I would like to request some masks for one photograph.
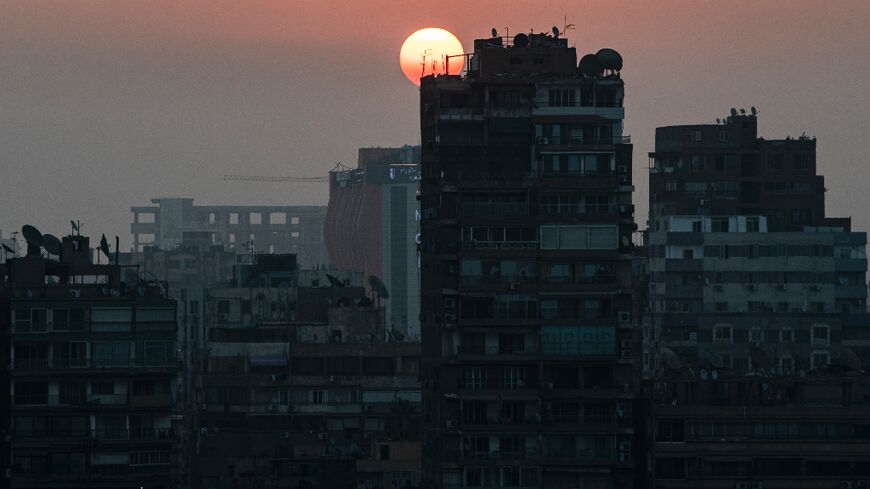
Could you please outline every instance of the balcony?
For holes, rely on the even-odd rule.
[[[463,217],[504,217],[527,216],[529,213],[529,207],[527,203],[470,203],[466,202],[461,204],[461,210]]]
[[[541,215],[546,216],[571,215],[612,217],[619,214],[619,205],[615,204],[554,204],[542,203],[540,205]]]
[[[102,429],[92,430],[91,434],[91,438],[96,440],[113,441],[171,441],[173,436],[172,430],[168,428],[144,428],[135,430],[121,429]]]

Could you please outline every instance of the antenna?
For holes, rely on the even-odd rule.
[[[755,106],[752,106],[750,110],[751,114],[754,116],[755,116],[759,113],[758,112]]]
[[[721,119],[717,117],[716,120],[716,124],[721,124],[722,119]]]
[[[421,74],[421,78],[426,75],[425,74],[426,64],[426,60],[427,56],[432,54],[432,49],[425,49],[423,52],[422,57],[421,68],[422,66]]]
[[[737,115],[737,109],[732,107],[730,110],[730,115],[733,117]]]
[[[552,31],[554,38],[558,38],[560,34],[560,31],[558,27],[557,26],[553,26],[552,29]]]
[[[492,37],[493,38],[497,38],[498,36],[499,38],[497,29],[494,26],[491,31]]]
[[[80,237],[82,225],[80,221],[76,221],[70,220],[70,222],[72,229],[72,234],[75,235],[79,235]]]
[[[573,23],[568,23],[567,18],[567,14],[564,15],[563,23],[563,27],[561,31],[561,34],[566,34],[568,30],[574,30],[575,26]]]
[[[99,246],[99,250],[104,254],[105,254],[108,260],[111,261],[111,256],[108,242],[104,233],[101,238]]]

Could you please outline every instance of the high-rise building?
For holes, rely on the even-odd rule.
[[[723,488],[862,487],[870,477],[870,409],[867,338],[870,327],[866,313],[866,233],[850,231],[850,219],[832,219],[825,216],[823,177],[816,173],[815,139],[764,140],[756,135],[757,119],[754,114],[729,116],[723,123],[659,128],[656,133],[656,151],[650,154],[650,217],[648,238],[649,310],[644,320],[644,371],[653,384],[652,445],[654,488],[699,487]]]
[[[166,489],[178,487],[173,416],[174,380],[180,366],[176,352],[176,302],[167,298],[160,286],[138,280],[123,280],[120,265],[92,264],[88,237],[67,236],[43,253],[35,242],[29,239],[27,256],[9,259],[0,269],[0,325],[3,331],[1,353],[7,382],[3,384],[4,423],[10,421],[11,456],[3,458],[2,467],[10,469],[11,479],[6,480],[12,488],[105,488],[132,487]]]
[[[426,429],[424,447],[424,479],[427,487],[450,488],[502,487],[549,488],[633,488],[637,458],[633,420],[635,392],[633,306],[631,271],[633,221],[630,143],[622,130],[624,85],[619,73],[623,59],[609,48],[579,60],[565,38],[547,34],[519,34],[513,38],[476,39],[462,76],[424,76],[421,88],[421,215],[423,383]]]
[[[294,253],[302,266],[313,268],[327,263],[322,234],[326,208],[322,206],[210,206],[194,205],[193,198],[152,198],[153,206],[137,206],[130,208],[133,215],[131,230],[133,237],[133,252],[142,252],[146,246],[154,246],[166,250],[172,250],[181,244],[202,246],[220,245],[239,254],[262,253]]]
[[[416,197],[419,179],[419,147],[406,146],[399,148],[359,148],[358,168],[330,172],[330,198],[324,228],[324,237],[330,264],[340,269],[361,270],[368,276],[378,277],[386,286],[390,296],[385,303],[385,319],[387,327],[407,340],[419,341],[419,271],[416,238],[419,232],[418,226],[419,206]]]

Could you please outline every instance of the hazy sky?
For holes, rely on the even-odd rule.
[[[655,126],[713,121],[733,107],[759,107],[761,135],[772,138],[805,133],[818,137],[819,167],[827,178],[829,214],[853,216],[857,229],[870,230],[870,194],[866,163],[870,145],[870,1],[658,0],[436,1],[358,1],[0,0],[0,228],[6,233],[28,222],[55,234],[67,233],[69,218],[82,219],[87,235],[118,235],[129,244],[130,206],[146,204],[154,196],[189,196],[201,203],[326,204],[326,185],[222,182],[224,173],[313,176],[325,174],[337,159],[355,165],[357,147],[419,143],[418,92],[398,68],[398,51],[405,37],[420,27],[439,26],[456,33],[468,50],[474,38],[488,36],[491,28],[544,31],[567,20],[577,26],[568,36],[581,55],[607,46],[619,50],[625,59],[626,129],[635,144],[636,200],[645,213],[647,152],[651,151]]]

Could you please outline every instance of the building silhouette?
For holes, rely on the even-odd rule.
[[[8,488],[52,488],[75,487],[110,488],[131,486],[156,489],[176,488],[178,456],[174,435],[173,400],[179,363],[176,352],[176,305],[158,285],[137,279],[123,280],[120,265],[92,263],[88,237],[76,235],[64,237],[55,248],[42,249],[30,239],[26,256],[10,259],[0,269],[0,307],[3,335],[2,355],[6,382],[3,391],[4,425],[7,421],[11,453],[3,459],[3,467],[9,469]]]
[[[633,486],[637,453],[633,420],[635,393],[633,306],[631,277],[633,220],[630,143],[622,131],[624,85],[620,76],[621,56],[608,49],[578,61],[576,50],[556,34],[520,34],[513,38],[476,39],[462,76],[426,76],[421,81],[422,177],[421,181],[422,371],[426,428],[423,454],[425,487],[442,488],[478,487],[621,488]]]
[[[718,124],[664,127],[656,130],[656,151],[650,154],[650,222],[646,250],[648,254],[649,308],[644,320],[644,375],[652,384],[650,451],[654,459],[651,485],[657,488],[709,487],[714,488],[865,487],[870,474],[870,408],[870,377],[862,370],[870,357],[867,345],[866,233],[850,231],[850,219],[833,219],[825,216],[823,177],[817,174],[814,138],[767,140],[757,136],[757,116],[734,114]]]

